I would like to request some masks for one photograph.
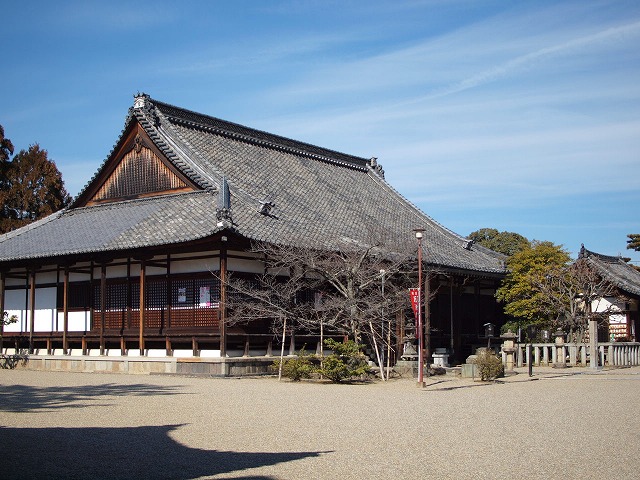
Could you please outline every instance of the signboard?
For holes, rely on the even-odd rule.
[[[178,303],[186,303],[186,288],[178,288]]]
[[[414,315],[416,322],[419,322],[419,315],[418,315],[420,300],[420,292],[418,288],[410,288],[409,291],[412,309],[413,309]]]
[[[211,306],[210,286],[201,286],[199,290],[199,306],[202,307],[207,307]]]

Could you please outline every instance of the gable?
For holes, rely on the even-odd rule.
[[[128,131],[120,145],[95,178],[90,186],[83,192],[82,199],[78,199],[74,206],[86,206],[100,203],[199,190],[196,186],[172,164],[167,159],[155,146],[146,133],[138,124],[134,123]]]

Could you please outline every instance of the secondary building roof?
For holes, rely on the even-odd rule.
[[[146,95],[138,95],[127,116],[124,129],[114,149],[94,176],[67,209],[0,237],[0,263],[34,259],[52,259],[69,255],[120,251],[187,242],[202,239],[224,230],[230,230],[250,240],[323,248],[338,248],[343,244],[368,244],[377,235],[415,243],[413,229],[425,228],[423,243],[426,262],[446,268],[501,275],[505,272],[504,256],[478,245],[442,226],[405,199],[385,181],[382,169],[376,160],[341,153],[253,129],[157,101]]]
[[[592,268],[603,278],[624,292],[631,294],[635,296],[640,296],[640,272],[622,259],[622,257],[609,256],[596,253],[588,250],[582,245],[578,258],[585,259]]]

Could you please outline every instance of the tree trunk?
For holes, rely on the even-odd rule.
[[[380,369],[380,375],[383,381],[385,381],[384,368],[384,366],[380,356],[378,345],[375,335],[375,332],[371,321],[369,321],[369,325],[371,330],[372,338],[376,354],[377,361]]]
[[[284,355],[286,332],[286,318],[285,316],[283,323],[283,330],[282,339],[281,350],[279,366],[278,379],[280,382],[282,375],[283,363]]]

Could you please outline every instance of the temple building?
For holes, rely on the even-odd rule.
[[[251,251],[252,241],[332,250],[336,237],[365,243],[365,233],[373,226],[399,236],[412,236],[414,228],[424,228],[423,257],[425,268],[436,268],[440,275],[429,279],[436,294],[424,312],[430,318],[431,347],[452,349],[453,358],[463,359],[477,346],[486,345],[484,324],[502,322],[502,312],[493,295],[505,272],[504,257],[446,229],[404,198],[385,180],[383,170],[375,158],[361,158],[260,131],[157,101],[144,94],[137,94],[126,117],[125,126],[111,153],[68,208],[0,237],[0,307],[18,319],[2,331],[3,349],[27,349],[41,355],[229,358],[266,356],[282,341],[263,325],[228,327],[225,322],[226,278],[230,272],[248,276],[262,273],[264,266]]]
[[[640,272],[621,257],[604,255],[588,250],[582,245],[577,259],[585,261],[592,270],[596,272],[598,276],[616,288],[621,297],[615,298],[601,298],[591,306],[596,311],[612,311],[617,312],[609,316],[609,322],[607,331],[599,333],[600,341],[628,341],[635,342],[637,338],[636,331],[639,316],[640,294]]]

